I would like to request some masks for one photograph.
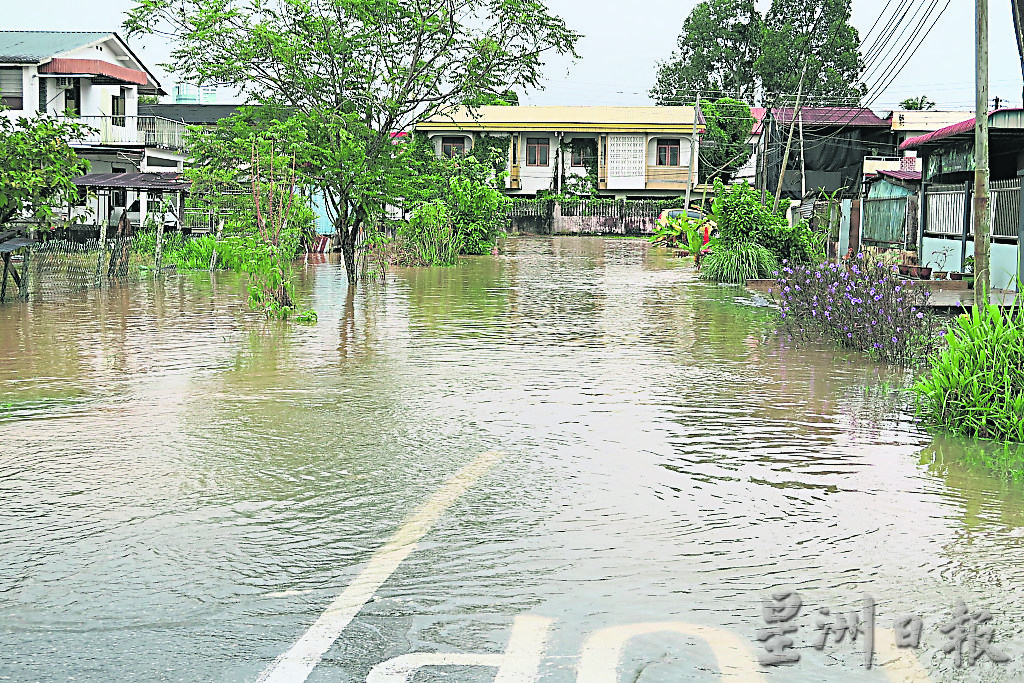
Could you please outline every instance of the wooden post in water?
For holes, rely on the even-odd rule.
[[[98,287],[102,281],[102,276],[105,254],[107,231],[107,225],[105,220],[100,220],[98,215],[99,231],[99,245],[96,272],[95,283]]]
[[[222,236],[224,221],[221,217],[218,222],[215,234],[215,241],[211,256],[209,267],[209,271],[213,271],[215,268],[217,256],[217,247]]]
[[[162,220],[160,220],[157,225],[155,256],[155,263],[156,275],[159,277],[162,271],[162,253],[164,224]]]

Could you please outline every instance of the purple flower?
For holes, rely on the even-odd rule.
[[[923,319],[923,313],[919,312],[915,316],[919,319]]]

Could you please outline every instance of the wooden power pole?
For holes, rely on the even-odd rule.
[[[685,195],[685,204],[684,209],[688,212],[690,208],[691,188],[694,184],[694,168],[696,161],[696,150],[698,131],[697,133],[698,117],[700,114],[700,94],[698,92],[695,103],[692,132],[690,142],[690,156],[689,167],[687,171],[687,181]],[[684,213],[684,217],[688,217],[688,213]]]
[[[989,124],[988,113],[989,91],[989,59],[988,0],[976,0],[976,87],[975,164],[974,212],[975,304],[987,305],[989,301],[991,221],[989,186],[990,175],[989,160]]]

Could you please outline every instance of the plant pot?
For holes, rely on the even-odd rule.
[[[933,280],[947,280],[948,273],[944,271],[935,271],[933,274]]]
[[[917,277],[923,280],[930,280],[932,273],[932,269],[929,267],[917,267]]]
[[[949,275],[949,279],[951,280],[958,281],[962,280],[963,276],[963,273],[959,272],[950,272]]]
[[[909,276],[911,273],[912,266],[905,264],[898,265],[898,270],[899,274],[905,276]]]

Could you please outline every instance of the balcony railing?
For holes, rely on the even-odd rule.
[[[646,175],[647,189],[685,189],[686,185],[690,180],[689,168],[681,166],[652,166],[648,165]]]
[[[154,116],[79,116],[67,117],[90,127],[94,130],[76,141],[82,144],[103,145],[140,145],[177,151],[185,151],[185,125],[181,122]]]

